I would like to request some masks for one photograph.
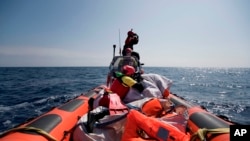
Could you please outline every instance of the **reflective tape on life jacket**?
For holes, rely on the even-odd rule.
[[[188,135],[182,132],[177,128],[174,126],[170,124],[164,123],[166,122],[161,122],[160,120],[156,118],[148,117],[134,110],[130,110],[129,114],[127,116],[127,122],[126,124],[124,133],[122,137],[122,141],[129,141],[138,140],[139,136],[140,137],[137,133],[137,130],[140,129],[144,131],[150,137],[156,139],[160,141],[185,141],[189,141],[190,139],[190,135]]]
[[[115,79],[110,88],[111,91],[119,95],[121,99],[124,99],[129,90],[130,87],[124,85],[117,79]]]

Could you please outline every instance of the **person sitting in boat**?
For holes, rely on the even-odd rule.
[[[136,140],[136,141],[140,140],[142,141],[152,139],[161,140],[165,140],[186,141],[190,140],[190,136],[186,132],[187,121],[188,119],[187,107],[182,105],[175,107],[172,102],[167,99],[152,98],[145,101],[141,108],[141,112],[134,110],[130,110],[127,116],[127,121],[124,132],[122,137],[122,141],[131,141]]]
[[[131,56],[132,50],[131,48],[126,48],[125,51],[125,55],[123,56]]]
[[[131,56],[115,56],[110,64],[109,69],[108,76],[107,74],[107,79],[106,84],[108,88],[112,83],[115,77],[116,77],[115,72],[122,72],[122,68],[126,65],[133,66],[136,72],[140,71],[141,69],[141,65],[140,63],[135,57]]]
[[[125,56],[127,57],[123,57],[123,59],[121,59],[118,65],[118,71],[121,70],[122,71],[123,66],[127,65],[132,66],[133,66],[136,70],[139,64],[139,62],[135,57],[131,56]]]
[[[111,83],[110,90],[113,92],[118,94],[122,100],[124,99],[128,92],[130,88],[132,88],[139,93],[141,93],[144,89],[143,85],[135,80],[132,76],[135,74],[135,69],[134,67],[129,65],[124,65],[122,69],[122,72],[115,72],[115,77],[116,77],[112,84]]]
[[[164,76],[158,74],[150,73],[146,73],[138,76],[140,78],[133,78],[136,79],[141,84],[142,84],[144,88],[142,92],[140,93],[132,88],[130,89],[129,90],[126,96],[123,100],[126,104],[127,103],[140,99],[141,99],[145,97],[150,97],[165,98],[168,93],[169,92],[173,82],[172,80],[167,78]]]
[[[123,56],[131,56],[135,58],[136,58],[136,59],[139,63],[140,57],[139,53],[138,53],[134,51],[130,48],[126,48],[125,51],[125,55]]]

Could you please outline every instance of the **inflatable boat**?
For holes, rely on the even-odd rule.
[[[142,66],[143,65],[138,59],[139,57],[137,53],[135,57],[123,56],[116,56],[114,55],[109,67],[110,71],[107,76],[107,83],[96,87],[78,96],[59,106],[54,108],[38,117],[29,120],[5,132],[0,134],[0,141],[92,141],[96,140],[107,141],[119,141],[125,132],[124,127],[125,129],[128,113],[132,110],[140,111],[140,107],[136,106],[141,99],[126,103],[127,111],[110,115],[94,115],[95,111],[98,111],[104,113],[107,108],[100,106],[94,109],[90,108],[90,101],[104,95],[107,88],[111,85],[114,80],[113,73],[117,71],[121,71],[121,67],[125,65],[129,65],[134,67],[137,73],[143,73]],[[175,107],[182,106],[186,107],[186,113],[188,116],[185,132],[190,136],[190,140],[223,141],[230,141],[229,126],[235,124],[222,116],[217,116],[207,111],[204,107],[190,103],[176,94],[170,93],[167,98],[167,99],[171,101]],[[152,139],[145,133],[141,140],[145,140]],[[166,136],[167,132],[162,136]],[[89,126],[90,122],[92,126]]]
[[[79,127],[85,126],[83,124],[79,124],[87,121],[81,118],[85,116],[86,117],[88,113],[88,101],[90,98],[94,98],[103,93],[106,86],[105,85],[101,85],[67,102],[36,118],[26,122],[12,129],[1,134],[0,141],[70,141],[88,139],[81,135],[88,135],[88,133]],[[180,97],[175,94],[170,94],[169,97],[170,99],[176,106],[181,105],[188,107],[188,111],[189,117],[187,127],[187,132],[192,136],[197,136],[196,140],[202,140],[204,137],[206,140],[217,141],[229,141],[229,126],[233,124],[233,123],[210,113],[205,109],[201,106],[192,104]],[[102,134],[102,140],[110,140],[115,135],[106,137],[100,132],[107,132],[107,128],[108,124],[104,124],[94,127],[99,129],[97,134]],[[115,124],[115,120],[120,122],[121,119],[126,119],[126,116],[118,116],[117,118],[113,119],[111,124]],[[96,136],[95,133],[89,133],[89,137],[94,135],[93,140]],[[86,132],[85,134],[80,132]],[[80,119],[82,120],[80,123]],[[121,118],[118,120],[116,119]]]

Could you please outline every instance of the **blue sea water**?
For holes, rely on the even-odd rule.
[[[25,121],[30,118],[40,115],[76,96],[89,90],[101,84],[105,84],[108,67],[0,67],[0,132],[7,130]],[[144,67],[145,73],[156,73],[165,76],[174,82],[171,88],[171,92],[179,95],[193,103],[205,106],[207,110],[217,115],[223,115],[235,122],[242,124],[250,125],[250,68],[189,68],[167,67]]]

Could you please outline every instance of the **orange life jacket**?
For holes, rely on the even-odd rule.
[[[142,109],[142,111],[146,116],[159,117],[161,116],[164,109],[163,108],[161,105],[160,101],[156,98],[152,98],[154,99],[151,99],[143,104]]]
[[[150,100],[145,102],[142,106],[141,110],[143,111],[141,112],[148,116],[157,117],[162,117],[162,116],[171,114],[171,113],[174,109],[174,104],[166,99],[166,102],[170,103],[168,107],[165,106],[165,110],[161,103],[159,99],[157,98],[153,98],[151,99]]]
[[[124,133],[122,137],[122,141],[140,141],[144,140],[142,139],[141,138],[137,132],[138,129],[140,129],[147,133],[148,137],[149,135],[150,137],[160,141],[189,141],[190,139],[190,135],[180,131],[179,129],[170,124],[165,123],[156,118],[148,117],[142,114],[135,110],[130,110],[129,114],[127,116],[127,120]]]

